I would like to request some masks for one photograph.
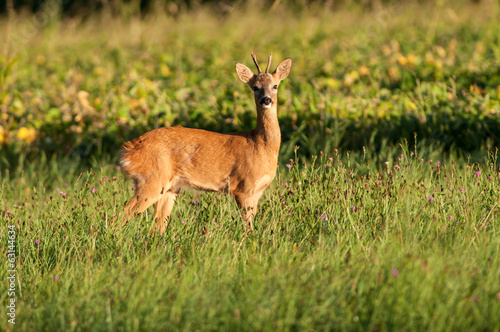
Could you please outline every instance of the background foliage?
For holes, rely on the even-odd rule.
[[[237,0],[122,0],[7,0],[0,2],[0,13],[5,13],[10,10],[31,12],[36,13],[43,11],[45,7],[52,6],[55,2],[63,16],[90,16],[103,11],[107,11],[115,16],[135,14],[147,15],[158,11],[162,11],[170,15],[174,16],[184,11],[188,11],[202,7],[208,7],[220,13],[225,13],[229,12],[233,9],[243,6],[246,2],[253,6],[261,6],[267,8],[279,6],[282,0],[251,0],[249,1]],[[396,2],[389,0],[287,0],[282,2],[289,9],[298,12],[312,6],[321,7],[330,10],[334,10],[347,7],[368,10],[372,10],[388,4],[393,4]],[[470,3],[479,3],[481,0],[471,0]]]
[[[500,45],[498,29],[499,6],[497,2],[438,4],[425,3],[411,4],[395,2],[372,10],[319,10],[314,5],[299,12],[284,4],[268,7],[264,1],[234,7],[222,17],[210,6],[199,6],[190,11],[182,11],[175,17],[163,11],[153,12],[145,18],[135,12],[113,18],[106,12],[98,12],[90,17],[61,18],[58,7],[46,7],[43,15],[27,16],[14,15],[0,23],[1,35],[6,37],[6,46],[0,56],[0,124],[1,164],[5,169],[16,165],[21,155],[31,160],[43,152],[49,157],[67,155],[87,160],[110,154],[116,156],[122,143],[155,127],[177,125],[227,132],[249,129],[255,125],[254,107],[249,89],[239,82],[234,73],[234,61],[251,64],[249,52],[254,50],[263,62],[271,51],[276,63],[287,56],[294,59],[291,77],[280,87],[279,114],[283,137],[282,160],[291,158],[295,144],[300,146],[299,154],[311,155],[337,148],[359,150],[364,146],[377,152],[406,138],[413,145],[415,132],[419,139],[446,150],[471,152],[487,145],[498,146],[500,135]]]

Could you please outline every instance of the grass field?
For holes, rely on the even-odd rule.
[[[141,19],[133,17],[60,20],[56,13],[41,24],[32,18],[0,22],[0,34],[9,42],[0,58],[0,231],[5,262],[0,270],[1,331],[223,330],[232,331],[344,330],[371,331],[500,331],[500,166],[496,145],[500,145],[500,45],[498,25],[500,5],[483,0],[480,4],[457,2],[453,6],[422,4],[418,6],[395,3],[374,11],[294,12],[247,9],[219,16],[203,8],[174,17],[157,14]],[[279,115],[283,136],[278,175],[261,200],[254,231],[247,234],[233,198],[222,194],[186,192],[179,197],[165,234],[151,234],[152,216],[145,212],[120,229],[109,222],[133,193],[132,184],[116,167],[121,143],[155,127],[179,124],[223,132],[250,129],[256,124],[251,91],[237,80],[233,67],[236,60],[251,65],[249,53],[254,50],[262,60],[271,50],[276,63],[286,57],[294,58],[291,76],[280,86]],[[15,302],[15,325],[8,320],[12,298]]]
[[[10,224],[15,226],[18,276],[16,328],[23,330],[329,330],[409,330],[498,331],[500,326],[500,288],[499,167],[494,151],[484,164],[468,164],[466,160],[452,161],[429,160],[402,149],[399,158],[387,161],[385,168],[377,171],[369,155],[350,156],[342,155],[322,156],[305,166],[295,161],[282,168],[272,188],[265,193],[256,222],[256,231],[246,234],[236,206],[230,197],[219,194],[184,193],[178,201],[170,225],[164,235],[149,235],[153,220],[146,214],[136,218],[123,228],[110,227],[109,220],[132,193],[131,186],[113,166],[55,180],[58,188],[47,190],[43,180],[35,180],[35,170],[4,180],[0,192],[2,203],[2,235]],[[0,328],[13,329],[3,315]],[[2,303],[7,301],[6,291],[1,291]],[[8,274],[2,269],[2,281]]]

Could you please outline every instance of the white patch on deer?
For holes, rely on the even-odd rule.
[[[255,183],[255,188],[254,192],[259,194],[263,192],[271,182],[272,181],[272,177],[267,174],[265,175]]]
[[[121,162],[121,166],[125,169],[127,169],[128,168],[130,164],[130,160],[126,159],[122,159]]]

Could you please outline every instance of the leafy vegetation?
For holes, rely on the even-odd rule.
[[[271,10],[247,7],[220,15],[203,7],[171,17],[160,12],[144,17],[111,18],[106,12],[87,18],[60,18],[59,13],[0,21],[0,34],[8,38],[0,58],[0,226],[2,253],[9,251],[8,230],[15,229],[16,270],[16,326],[8,323],[8,268],[0,269],[1,330],[352,330],[367,331],[407,330],[500,331],[500,231],[499,227],[500,167],[498,160],[500,93],[499,5],[494,2],[416,5],[396,3],[371,11],[288,11],[278,0]],[[132,193],[132,187],[116,166],[120,144],[158,126],[180,125],[224,132],[247,130],[256,125],[251,91],[237,80],[233,65],[237,60],[251,65],[249,54],[253,49],[262,60],[272,51],[275,62],[290,56],[294,62],[291,75],[280,87],[279,115],[283,138],[278,175],[261,200],[254,233],[246,233],[234,199],[222,194],[187,192],[180,195],[165,235],[152,233],[152,214],[144,213],[120,228],[109,223]]]
[[[10,27],[4,21],[2,34],[7,34],[10,41],[8,53],[0,58],[2,66],[0,136],[2,165],[10,168],[20,155],[69,155],[87,159],[116,153],[123,142],[158,126],[182,125],[223,132],[245,130],[255,126],[254,106],[250,91],[235,77],[233,65],[236,60],[251,64],[249,52],[254,49],[262,60],[272,51],[276,60],[292,56],[294,64],[290,78],[281,87],[279,108],[283,137],[282,161],[292,158],[294,145],[301,146],[300,154],[313,155],[338,148],[358,150],[363,146],[381,150],[384,145],[395,145],[404,137],[412,144],[414,135],[444,148],[467,152],[499,144],[500,78],[499,62],[498,3],[487,3],[447,8],[396,4],[370,13],[332,12],[292,14],[279,7],[272,12],[238,11],[222,19],[203,9],[173,18],[159,14],[148,19],[110,20],[105,16],[84,21],[73,20],[60,22],[49,17],[43,27],[34,20],[12,20]]]

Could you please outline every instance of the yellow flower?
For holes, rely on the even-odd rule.
[[[398,57],[397,61],[398,61],[401,66],[406,66],[408,63],[408,59],[404,56],[400,54]]]
[[[20,140],[22,140],[29,144],[33,142],[35,140],[36,136],[36,132],[34,128],[30,128],[22,127],[18,130],[17,138]]]
[[[417,108],[416,104],[413,102],[409,100],[406,100],[407,107],[412,110],[416,110]]]
[[[487,92],[476,84],[472,84],[474,85],[470,85],[470,91],[476,94],[481,95],[485,95],[486,93]]]
[[[326,81],[326,82],[328,86],[328,87],[333,88],[338,88],[340,86],[340,82],[337,80],[332,78],[328,78]]]
[[[362,76],[366,76],[370,75],[370,71],[369,68],[364,65],[362,65],[359,69],[359,74]]]
[[[168,76],[166,77],[170,76],[171,72],[170,68],[165,64],[161,64],[160,67],[160,73],[164,76]]]
[[[352,86],[354,82],[356,82],[359,78],[359,74],[357,71],[353,71],[349,73],[347,73],[344,77],[344,84],[347,88],[348,87]]]
[[[415,55],[410,53],[410,54],[407,55],[408,64],[411,66],[414,66],[416,62],[416,58],[417,59]]]
[[[6,140],[6,134],[4,129],[1,125],[0,128],[0,144],[4,143]]]

